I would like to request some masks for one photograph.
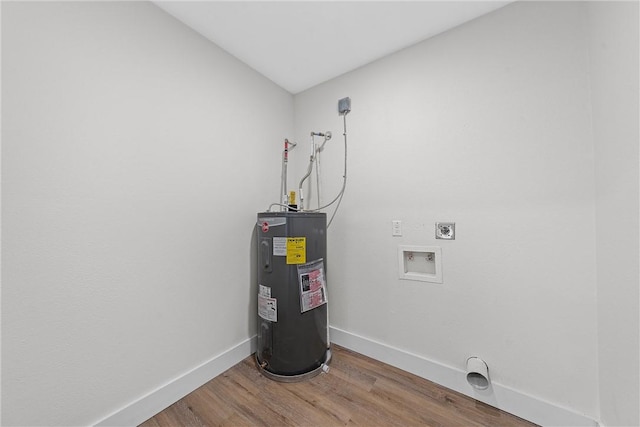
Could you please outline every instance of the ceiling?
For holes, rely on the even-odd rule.
[[[361,66],[504,6],[512,1],[154,1],[154,3],[211,41],[291,93],[297,93]]]

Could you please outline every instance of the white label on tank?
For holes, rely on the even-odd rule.
[[[259,295],[265,297],[271,297],[271,288],[260,284],[259,287]]]
[[[287,252],[287,237],[273,237],[273,256],[286,256]]]
[[[266,320],[273,322],[277,322],[277,299],[273,298],[266,297],[258,294],[258,313],[260,317]]]

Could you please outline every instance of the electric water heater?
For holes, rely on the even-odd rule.
[[[279,381],[292,382],[313,376],[325,369],[330,357],[327,318],[326,249],[326,214],[314,212],[262,212],[257,215],[257,239],[258,325],[256,361],[260,370],[265,376]]]

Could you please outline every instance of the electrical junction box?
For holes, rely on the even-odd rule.
[[[351,110],[351,99],[348,97],[347,97],[340,99],[338,102],[338,111],[340,115],[344,115],[350,112]]]
[[[405,280],[422,281],[436,283],[443,283],[442,272],[442,255],[440,247],[399,245],[398,248],[398,256],[399,278]]]

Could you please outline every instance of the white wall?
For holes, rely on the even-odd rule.
[[[2,387],[3,425],[85,425],[93,423],[256,333],[250,286],[250,245],[256,212],[278,196],[280,151],[282,138],[293,133],[292,96],[211,44],[149,2],[2,2],[2,231]]]
[[[308,130],[332,130],[337,136],[323,156],[326,197],[336,192],[341,178],[341,122],[335,111],[336,99],[350,95],[353,109],[349,117],[349,184],[341,210],[329,232],[329,279],[332,326],[461,370],[467,357],[476,354],[488,362],[492,381],[595,419],[598,415],[598,365],[594,191],[594,157],[591,128],[585,10],[583,3],[519,2],[295,96],[295,121],[297,141],[308,141]],[[398,280],[396,251],[399,244],[436,245],[442,247],[444,285]],[[435,221],[456,221],[456,241],[434,240]],[[392,219],[403,220],[404,236],[391,237]]]
[[[596,223],[598,286],[598,322],[601,419],[604,425],[640,425],[640,389],[639,266],[639,183],[638,143],[639,139],[639,75],[639,10],[637,2],[589,2],[587,7],[591,34],[589,48],[591,70],[596,182]]]

